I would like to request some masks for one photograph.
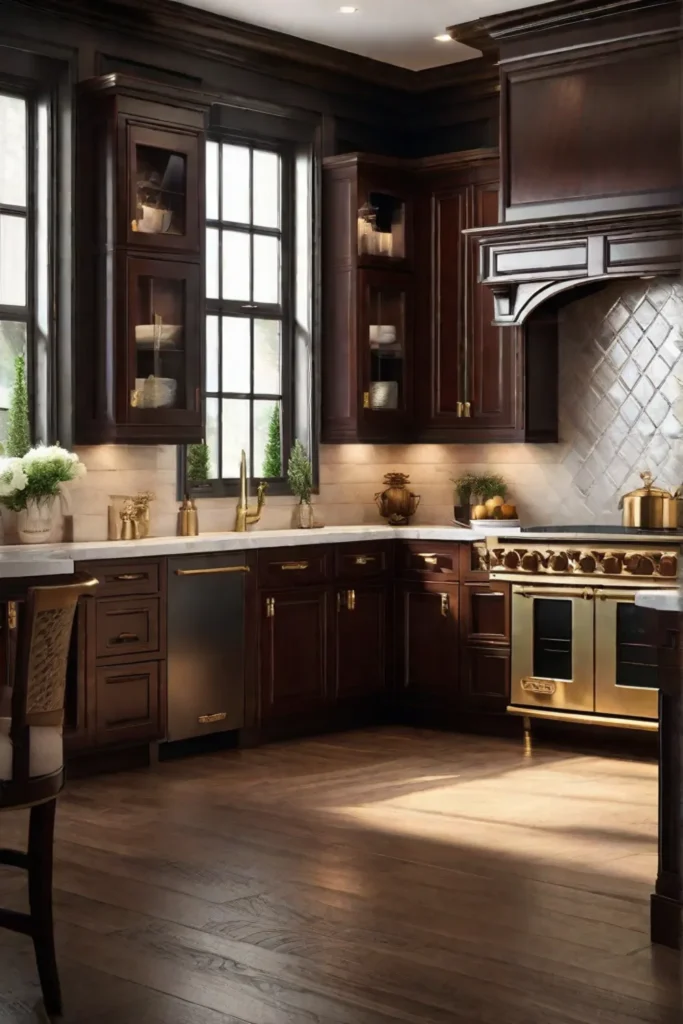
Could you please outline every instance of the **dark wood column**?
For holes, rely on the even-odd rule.
[[[675,612],[658,612],[659,650],[660,682],[659,827],[659,866],[655,892],[651,898],[651,941],[677,949],[683,949],[683,684],[681,638],[683,615]]]

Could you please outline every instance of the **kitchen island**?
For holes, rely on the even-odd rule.
[[[660,739],[659,768],[659,855],[658,874],[655,892],[652,896],[651,929],[653,941],[679,949],[683,948],[683,686],[681,639],[683,608],[682,596],[679,591],[654,591],[638,595],[635,603],[650,610],[657,621],[660,692],[659,699]]]

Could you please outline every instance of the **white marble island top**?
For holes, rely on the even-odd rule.
[[[428,541],[471,542],[485,539],[485,532],[452,526],[412,526],[395,528],[383,525],[327,527],[321,529],[256,530],[246,533],[225,532],[203,534],[197,537],[160,537],[137,541],[99,541],[64,543],[29,547],[10,545],[0,546],[0,579],[6,577],[51,575],[73,572],[75,562],[194,554],[327,544],[385,541],[395,539]]]
[[[640,607],[650,608],[658,611],[677,612],[683,612],[683,596],[679,590],[673,589],[666,590],[649,590],[646,592],[637,592],[635,599],[635,604]]]

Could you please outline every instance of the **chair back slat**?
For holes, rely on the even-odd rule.
[[[40,730],[47,727],[61,728],[63,724],[68,657],[75,613],[79,598],[86,593],[91,592],[97,581],[88,577],[79,576],[75,582],[63,585],[30,588],[19,624],[18,654],[13,682],[9,736],[12,744],[12,781],[2,785],[3,791],[9,786],[13,790],[31,790],[31,745]],[[0,803],[4,803],[4,797],[0,796]]]

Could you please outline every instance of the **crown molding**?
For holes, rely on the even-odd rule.
[[[70,19],[102,29],[127,33],[186,52],[191,52],[238,67],[311,86],[320,86],[320,74],[329,75],[328,89],[343,91],[349,79],[390,90],[411,93],[420,93],[443,88],[493,88],[496,70],[485,61],[474,59],[416,72],[329,46],[242,22],[170,0],[145,0],[144,4],[128,0],[24,0],[11,0],[15,5],[27,8],[34,15],[42,13]]]

